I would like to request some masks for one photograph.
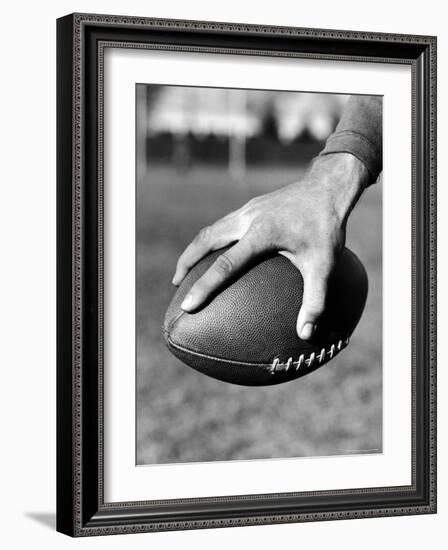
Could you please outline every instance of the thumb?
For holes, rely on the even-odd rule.
[[[302,272],[304,287],[302,303],[298,316],[296,329],[299,336],[302,340],[307,340],[311,338],[316,328],[316,324],[319,318],[324,311],[327,288],[329,269],[316,266],[312,266]]]

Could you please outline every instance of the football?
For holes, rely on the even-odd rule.
[[[216,379],[235,384],[250,386],[274,385],[299,378],[314,371],[330,361],[349,345],[349,340],[362,314],[366,301],[368,286],[367,274],[361,262],[353,252],[344,247],[334,268],[329,281],[324,314],[320,317],[313,337],[307,341],[301,340],[296,332],[296,322],[303,296],[303,280],[300,271],[284,256],[277,254],[260,258],[231,281],[207,302],[204,307],[193,313],[186,313],[179,307],[191,287],[225,249],[218,250],[205,257],[191,269],[177,290],[167,310],[163,330],[166,343],[170,351],[185,364],[200,372]]]

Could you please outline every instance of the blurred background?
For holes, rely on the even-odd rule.
[[[140,464],[317,456],[382,452],[382,194],[380,180],[366,191],[350,217],[346,243],[363,261],[369,276],[369,294],[365,311],[347,349],[325,366],[306,377],[278,386],[254,388],[236,386],[209,378],[185,366],[166,349],[162,334],[164,313],[175,290],[171,281],[178,256],[199,230],[258,195],[271,191],[300,178],[337,124],[348,96],[329,94],[200,88],[138,84],[137,89],[136,127],[137,143],[137,263],[136,267],[137,353],[136,463]]]

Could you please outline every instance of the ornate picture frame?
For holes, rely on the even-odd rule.
[[[57,530],[71,536],[82,536],[342,519],[436,513],[436,37],[191,21],[169,20],[104,15],[73,14],[57,20],[57,287],[58,297],[57,316]],[[103,133],[104,49],[111,46],[129,49],[149,48],[166,51],[207,52],[222,55],[229,54],[409,65],[412,72],[412,173],[412,304],[412,397],[412,481],[410,485],[332,490],[223,496],[154,500],[149,493],[145,501],[106,502],[104,498],[104,333],[103,245],[104,241]]]

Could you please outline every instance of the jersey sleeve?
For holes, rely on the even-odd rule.
[[[370,174],[370,183],[375,182],[382,169],[382,97],[376,96],[351,96],[347,103],[342,116],[333,134],[330,135],[320,155],[342,152],[351,153],[364,163]]]

